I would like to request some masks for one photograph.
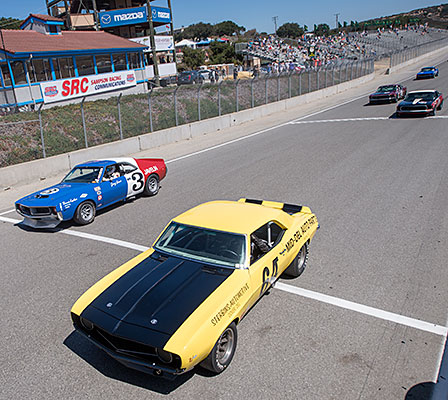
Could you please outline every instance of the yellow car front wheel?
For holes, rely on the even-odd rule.
[[[236,349],[237,341],[237,331],[236,326],[233,321],[224,331],[221,335],[210,353],[204,361],[200,365],[204,368],[216,374],[218,374],[224,371],[230,363],[234,355]]]

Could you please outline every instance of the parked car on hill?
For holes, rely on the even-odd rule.
[[[184,71],[179,74],[177,79],[177,83],[178,85],[191,84],[198,84],[203,83],[204,79],[201,74],[197,71],[193,70],[189,71]]]

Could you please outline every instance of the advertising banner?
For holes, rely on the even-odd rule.
[[[131,71],[119,71],[119,72],[85,76],[60,80],[40,83],[44,104],[57,102],[74,98],[87,96],[115,90],[119,89],[123,89],[136,86],[136,78],[135,73],[132,69]]]
[[[166,63],[162,64],[159,64],[158,69],[159,67],[159,75],[161,78],[171,76],[177,75],[177,68],[176,63]],[[145,67],[145,74],[147,79],[151,79],[154,78],[154,69],[153,64],[149,66]]]
[[[168,8],[159,7],[151,6],[152,14],[152,18],[153,22],[166,24],[171,22],[171,16],[170,9]]]
[[[107,11],[103,12],[99,12],[99,17],[101,28],[107,28],[120,26],[137,24],[142,23],[146,23],[148,19],[146,7],[137,7],[133,8],[121,9]]]
[[[155,41],[156,51],[167,51],[174,50],[174,44],[173,37],[171,36],[167,36],[157,35],[154,37]],[[150,37],[148,36],[144,36],[146,37],[134,38],[130,39],[130,40],[135,42],[149,47],[149,50],[151,50]]]

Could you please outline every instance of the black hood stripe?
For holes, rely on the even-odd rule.
[[[156,252],[142,261],[107,288],[81,314],[96,324],[112,334],[127,331],[133,326],[132,332],[153,332],[148,335],[148,339],[158,332],[168,339],[182,324],[205,300],[212,293],[233,273],[233,269],[214,266],[171,256],[162,259]]]

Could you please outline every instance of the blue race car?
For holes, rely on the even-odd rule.
[[[435,67],[423,67],[420,72],[417,73],[416,78],[416,79],[420,79],[433,78],[437,77],[439,72],[437,68]]]
[[[15,206],[17,212],[24,217],[23,224],[36,228],[53,228],[63,221],[73,219],[77,224],[84,225],[93,222],[97,210],[104,208],[112,204],[143,193],[149,196],[157,194],[159,189],[159,183],[166,175],[167,171],[164,159],[148,159],[119,158],[115,159],[90,161],[75,166],[61,182],[42,191],[35,192],[16,201]]]

